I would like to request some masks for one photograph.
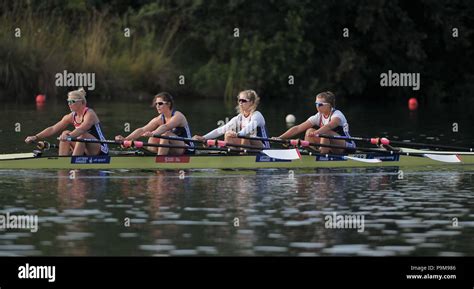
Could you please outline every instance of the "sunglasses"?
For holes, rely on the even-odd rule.
[[[238,103],[246,103],[250,101],[246,99],[238,99]]]
[[[84,101],[81,99],[67,99],[68,106],[69,105],[71,105],[76,103],[79,102]]]
[[[155,106],[161,106],[167,103],[168,102],[157,102],[156,101]]]
[[[316,107],[320,107],[328,104],[330,103],[320,102],[316,101],[315,103]]]

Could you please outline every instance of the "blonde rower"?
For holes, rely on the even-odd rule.
[[[97,114],[91,109],[87,107],[86,94],[85,89],[81,88],[78,90],[72,91],[68,93],[67,102],[71,113],[64,115],[62,119],[56,124],[45,129],[39,133],[33,136],[29,136],[24,140],[27,144],[62,132],[60,136],[59,153],[60,156],[74,155],[74,156],[89,155],[95,155],[108,154],[108,148],[107,144],[92,143],[72,142],[65,141],[67,137],[94,139],[105,140]],[[70,125],[74,125],[74,130],[65,130]]]
[[[269,144],[268,141],[253,140],[238,138],[244,136],[248,136],[268,138],[265,125],[265,120],[262,114],[256,110],[260,101],[260,98],[254,90],[246,90],[238,93],[237,100],[238,104],[236,109],[239,114],[233,118],[225,125],[215,129],[203,136],[197,135],[192,138],[199,140],[203,140],[214,139],[225,134],[225,141],[229,144],[242,144],[268,148]]]
[[[345,136],[350,137],[349,130],[349,125],[344,115],[341,111],[335,109],[335,95],[329,91],[318,93],[315,99],[315,105],[317,113],[309,118],[304,122],[296,126],[292,127],[282,134],[279,138],[285,139],[290,138],[303,132],[305,132],[305,140],[314,143],[339,146],[345,147],[345,149],[338,149],[334,148],[320,147],[319,150],[322,153],[334,153],[339,154],[353,152],[355,149],[355,144],[353,141],[349,141],[338,139],[330,139],[317,136],[320,134],[324,134],[336,136]]]
[[[191,132],[185,116],[181,112],[174,110],[174,100],[170,93],[165,92],[161,92],[154,97],[152,104],[156,109],[158,113],[158,116],[154,118],[146,125],[135,130],[129,135],[125,137],[119,135],[114,138],[118,141],[127,140],[135,140],[142,136],[149,137],[148,142],[156,144],[179,146],[188,146],[189,149],[180,148],[158,147],[147,147],[148,150],[159,155],[181,155],[185,153],[192,153],[194,145],[191,141],[191,143],[177,140],[171,140],[151,137],[154,135],[159,135],[175,137],[191,138]]]

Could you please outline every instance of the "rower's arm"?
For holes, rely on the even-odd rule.
[[[260,112],[255,112],[251,117],[251,118],[247,126],[238,132],[238,136],[247,136],[260,126],[260,127],[264,127],[265,125],[265,121],[263,117]]]
[[[226,133],[227,131],[231,131],[233,127],[237,129],[237,120],[238,116],[235,116],[227,123],[226,124],[215,129],[203,136],[204,139],[214,139],[219,137]]]
[[[334,129],[340,125],[341,121],[338,117],[332,117],[331,121],[327,124],[321,127],[313,133],[318,134],[324,134]]]
[[[71,116],[70,114],[67,114],[58,122],[52,126],[48,127],[36,135],[37,139],[43,139],[56,134],[66,129],[69,124],[70,124]]]
[[[279,138],[285,139],[290,138],[294,136],[304,132],[308,129],[314,126],[313,125],[309,120],[306,121],[298,125],[292,127],[286,131],[286,132],[279,136]]]
[[[154,117],[149,123],[142,127],[135,130],[124,139],[127,140],[134,140],[139,138],[146,132],[152,131],[162,124],[161,118],[159,117]]]
[[[83,121],[80,126],[76,128],[71,132],[70,131],[69,136],[75,138],[80,136],[88,132],[95,123],[98,122],[98,118],[94,111],[90,109],[89,109],[87,114],[84,115],[84,117]]]
[[[175,112],[175,113],[167,123],[160,125],[157,129],[153,131],[153,134],[157,134],[160,135],[181,125],[182,125],[183,127],[186,122],[186,120],[183,114],[179,112]]]

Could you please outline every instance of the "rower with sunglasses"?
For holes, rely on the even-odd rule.
[[[183,146],[187,145],[189,149],[180,148],[158,147],[147,147],[146,149],[158,155],[175,155],[192,154],[194,146],[193,142],[186,142],[178,140],[173,140],[153,137],[153,135],[160,135],[172,137],[191,138],[191,132],[186,117],[181,112],[174,110],[174,100],[171,94],[164,92],[155,95],[152,103],[159,115],[151,120],[149,123],[144,126],[137,129],[126,137],[119,135],[115,137],[115,141],[134,140],[142,136],[149,137],[148,143],[178,146]]]
[[[107,155],[109,151],[107,144],[94,143],[72,142],[67,141],[67,137],[93,139],[102,140],[106,140],[101,128],[99,119],[96,113],[91,109],[87,107],[86,94],[85,89],[82,88],[68,93],[67,103],[72,113],[67,114],[56,124],[45,129],[39,133],[33,136],[29,136],[24,140],[27,144],[57,134],[62,131],[60,136],[59,153],[60,156],[67,156],[72,154],[73,156],[92,155]],[[71,131],[66,129],[69,125],[73,125],[75,129]]]
[[[254,90],[246,90],[240,92],[237,97],[238,104],[236,108],[238,115],[233,118],[225,125],[215,129],[203,136],[196,135],[193,138],[197,140],[203,141],[217,138],[225,134],[225,141],[229,144],[236,144],[249,145],[264,148],[269,148],[270,146],[269,141],[252,140],[244,139],[238,137],[248,136],[268,138],[265,124],[265,120],[262,114],[256,110],[260,101],[260,98]]]
[[[349,130],[349,125],[344,115],[341,111],[335,109],[335,95],[329,91],[319,93],[316,97],[315,102],[317,112],[318,113],[310,117],[304,122],[298,125],[292,127],[282,134],[279,138],[283,139],[287,139],[303,132],[305,132],[305,140],[314,143],[329,145],[343,146],[347,149],[339,149],[323,147],[318,148],[320,152],[325,154],[330,153],[341,154],[354,152],[356,147],[354,142],[352,141],[337,139],[331,139],[319,137],[319,134],[324,134],[338,136],[345,136],[350,137]]]

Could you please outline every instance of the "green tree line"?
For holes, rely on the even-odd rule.
[[[0,9],[0,95],[1,99],[30,97],[39,92],[53,97],[63,94],[66,89],[55,86],[55,74],[65,70],[73,72],[93,72],[97,75],[95,95],[105,98],[139,98],[164,90],[187,95],[229,98],[244,88],[253,88],[270,98],[296,98],[313,94],[321,90],[332,90],[343,96],[370,100],[402,98],[412,96],[439,101],[452,101],[468,98],[473,90],[474,77],[472,56],[474,2],[465,0],[431,1],[427,0],[405,1],[364,0],[358,1],[291,0],[283,1],[220,0],[130,1],[79,0],[61,1],[20,0],[2,2]],[[415,92],[410,88],[388,88],[380,86],[380,74],[389,71],[421,73],[421,89]],[[130,28],[130,37],[125,36],[126,28]],[[15,34],[17,27],[21,32],[21,37]],[[184,75],[184,84],[178,82]]]

